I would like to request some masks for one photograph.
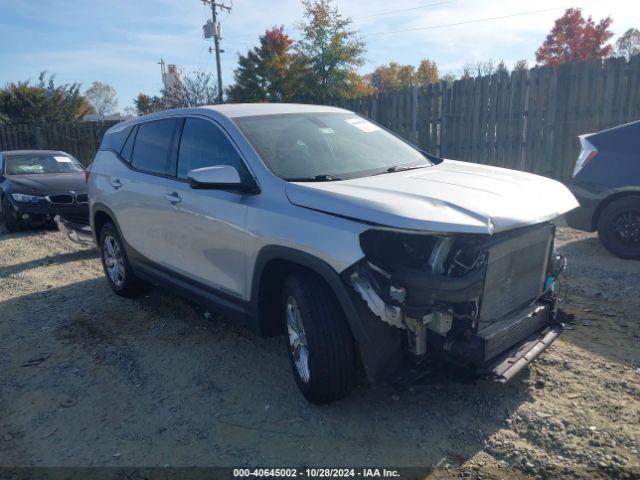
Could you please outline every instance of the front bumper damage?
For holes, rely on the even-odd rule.
[[[469,368],[483,376],[501,382],[507,381],[533,360],[557,338],[563,328],[556,318],[556,284],[565,264],[564,258],[555,252],[555,228],[550,222],[492,236],[482,235],[432,236],[390,231],[365,233],[361,243],[366,257],[348,272],[347,281],[371,318],[367,323],[382,322],[384,333],[378,336],[378,345],[387,365],[401,366],[407,359],[420,360],[431,357],[443,358]],[[370,377],[380,377],[377,371],[368,371]]]

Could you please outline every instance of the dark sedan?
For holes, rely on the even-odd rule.
[[[567,222],[571,227],[592,232],[597,230],[600,240],[607,249],[621,258],[640,259],[640,120],[597,133],[579,136],[582,150],[576,163],[570,188],[580,203],[580,207],[567,214]]]
[[[55,215],[59,215],[74,219],[81,223],[88,218],[88,201],[84,167],[69,154],[59,151],[24,150],[0,152],[0,217],[9,231],[16,231],[23,227],[38,226],[52,221]]]

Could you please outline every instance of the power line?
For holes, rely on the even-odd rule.
[[[380,12],[365,16],[355,17],[351,19],[354,22],[386,15],[391,15],[430,7],[452,3],[456,3],[456,0],[443,0],[445,1],[440,1],[407,8],[393,10],[389,10]],[[260,35],[255,33],[243,33],[239,34],[234,34],[225,38],[233,38],[245,36],[249,36]],[[285,26],[290,29],[295,30],[298,28],[294,25]]]
[[[389,15],[426,8],[446,4],[453,3],[457,0],[446,0],[422,5],[408,8],[394,10],[390,10],[377,13],[365,16],[356,17],[351,20],[355,21],[353,22],[362,20],[376,17],[380,16]]]
[[[375,36],[409,32],[432,29],[436,29],[469,24],[484,22],[515,17],[535,14],[558,10],[564,10],[564,9],[576,7],[576,5],[568,5],[570,6],[557,7],[517,13],[513,14],[491,17],[484,18],[460,22],[445,24],[433,25],[422,27],[383,32],[365,33],[364,36]]]

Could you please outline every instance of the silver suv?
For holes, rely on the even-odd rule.
[[[557,279],[566,262],[555,250],[555,227],[550,221],[578,205],[571,193],[559,182],[522,172],[443,159],[420,150],[375,123],[343,109],[321,106],[284,104],[239,104],[168,111],[126,121],[109,129],[90,169],[89,187],[91,223],[109,285],[116,294],[128,297],[138,294],[147,282],[165,285],[242,321],[262,336],[285,334],[296,383],[309,401],[322,404],[348,395],[362,370],[372,382],[388,379],[416,361],[438,357],[467,366],[498,381],[507,381],[546,348],[562,330],[556,312]]]

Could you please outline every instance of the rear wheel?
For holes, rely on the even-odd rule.
[[[10,232],[15,232],[19,230],[20,226],[19,221],[16,215],[13,211],[12,207],[8,199],[6,198],[2,198],[1,207],[1,217],[6,229]]]
[[[108,282],[112,290],[118,295],[125,297],[133,297],[139,294],[144,289],[145,283],[135,276],[132,269],[125,252],[124,245],[118,232],[113,223],[108,222],[101,229],[99,242],[103,267]]]
[[[598,222],[597,229],[600,240],[607,249],[614,254],[622,258],[629,259],[640,259],[640,196],[630,196],[621,198],[612,202],[604,208],[599,217]]]
[[[282,306],[289,356],[296,383],[303,394],[310,402],[318,404],[328,403],[346,397],[351,391],[356,381],[356,347],[344,314],[333,293],[320,278],[310,273],[301,273],[290,274],[284,283]]]

